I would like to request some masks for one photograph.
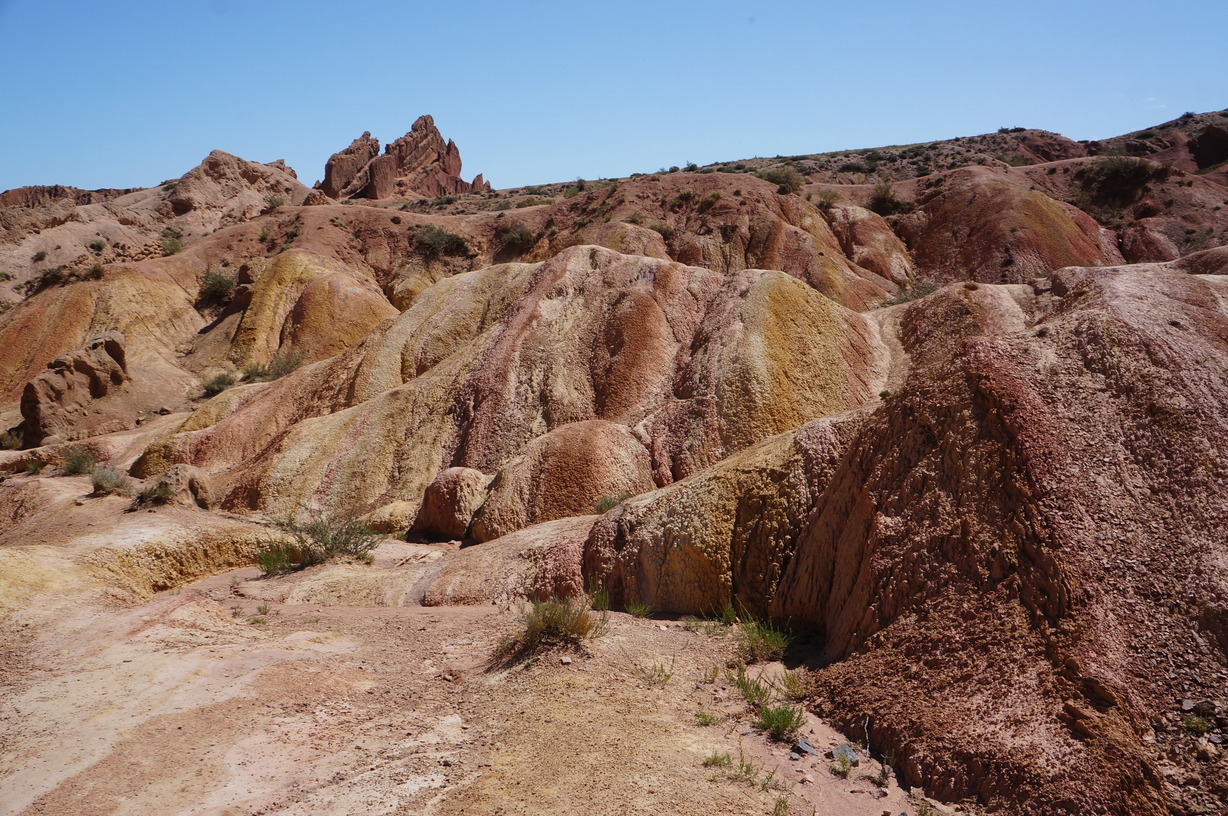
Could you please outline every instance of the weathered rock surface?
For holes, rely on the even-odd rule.
[[[523,453],[510,459],[495,476],[489,495],[473,519],[473,537],[479,541],[486,541],[544,521],[592,513],[601,502],[615,502],[654,488],[650,456],[643,442],[625,425],[601,420],[587,420],[561,426],[535,439],[527,445]]]
[[[425,490],[421,506],[410,533],[436,538],[456,540],[467,536],[474,514],[486,499],[492,477],[474,469],[457,467],[442,470]]]
[[[154,486],[160,491],[167,503],[199,508],[207,510],[213,509],[215,504],[209,476],[203,471],[191,465],[174,465],[158,478]]]
[[[55,436],[66,439],[97,434],[128,427],[134,417],[131,406],[113,397],[130,379],[125,357],[124,338],[121,333],[112,331],[95,338],[82,347],[54,359],[47,368],[24,387],[21,400],[22,427],[25,446],[40,446],[45,438]]]

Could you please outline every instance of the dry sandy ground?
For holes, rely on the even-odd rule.
[[[447,550],[404,544],[381,546],[375,566],[327,565],[288,577],[261,581],[250,567],[161,594],[147,604],[124,608],[76,608],[37,632],[21,631],[24,649],[6,652],[0,708],[0,816],[124,814],[206,814],[213,816],[440,814],[807,814],[873,816],[917,813],[919,802],[891,784],[882,790],[870,779],[880,766],[867,756],[846,780],[833,776],[824,757],[790,761],[788,747],[770,742],[750,727],[747,705],[724,676],[710,676],[732,656],[732,640],[721,631],[690,631],[683,623],[610,614],[606,632],[565,663],[559,652],[503,668],[489,665],[496,640],[515,629],[519,611],[489,607],[428,608],[412,605],[413,582]],[[822,752],[845,739],[811,717],[803,730]],[[743,776],[703,764],[714,752],[748,764]],[[701,727],[694,716],[699,709],[728,719]],[[663,684],[650,678],[654,666],[671,674]]]

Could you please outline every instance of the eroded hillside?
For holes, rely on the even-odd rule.
[[[5,814],[150,812],[149,790],[169,790],[164,813],[453,812],[619,812],[622,804],[665,812],[1009,812],[1145,814],[1214,812],[1228,801],[1228,617],[1228,174],[1227,112],[1186,116],[1141,133],[1086,144],[1023,128],[949,142],[688,168],[624,179],[501,190],[462,180],[459,150],[424,116],[382,153],[368,133],[332,157],[314,189],[282,163],[258,164],[216,151],[181,178],[149,190],[22,189],[0,195],[0,265],[9,277],[0,334],[0,654],[14,706],[3,715]],[[765,674],[801,702],[814,740],[857,740],[881,785],[761,739],[740,703],[733,628],[687,620],[729,612],[792,628],[798,644]],[[616,611],[612,633],[577,652],[507,666],[489,659],[522,600],[597,595],[619,610],[656,613],[652,625]],[[298,522],[357,519],[386,536],[373,561],[333,562],[259,580],[250,565]],[[705,772],[706,751],[740,752],[755,779]],[[688,721],[695,706],[722,710],[722,738]],[[612,747],[594,754],[574,719],[582,710]],[[560,739],[578,748],[576,768],[548,756]],[[229,720],[260,706],[279,712],[265,724]],[[88,703],[75,683],[105,690]]]

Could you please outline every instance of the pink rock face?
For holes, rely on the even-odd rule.
[[[378,155],[379,143],[366,132],[347,148],[329,158],[321,191],[333,198],[363,197],[381,200],[396,195],[416,195],[435,196],[456,194],[476,189],[490,189],[480,174],[471,184],[460,178],[461,160],[458,148],[452,140],[444,142],[430,115],[424,115],[414,122],[410,132],[387,145],[383,155]]]
[[[104,425],[106,420],[99,416],[94,403],[113,393],[129,380],[124,347],[124,336],[118,332],[108,332],[79,348],[52,361],[45,370],[26,385],[21,398],[24,441],[27,446],[38,446],[50,435],[69,436],[72,431]],[[132,417],[108,417],[124,424]],[[123,406],[112,406],[123,414]]]

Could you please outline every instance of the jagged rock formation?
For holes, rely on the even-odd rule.
[[[490,186],[479,173],[472,182],[465,182],[460,176],[462,166],[459,151],[453,141],[444,142],[430,115],[423,115],[414,122],[410,132],[387,145],[383,155],[379,155],[379,142],[366,132],[343,151],[333,155],[326,164],[324,181],[318,187],[329,198],[360,198],[383,199],[391,197],[453,195],[474,190],[489,190]]]

